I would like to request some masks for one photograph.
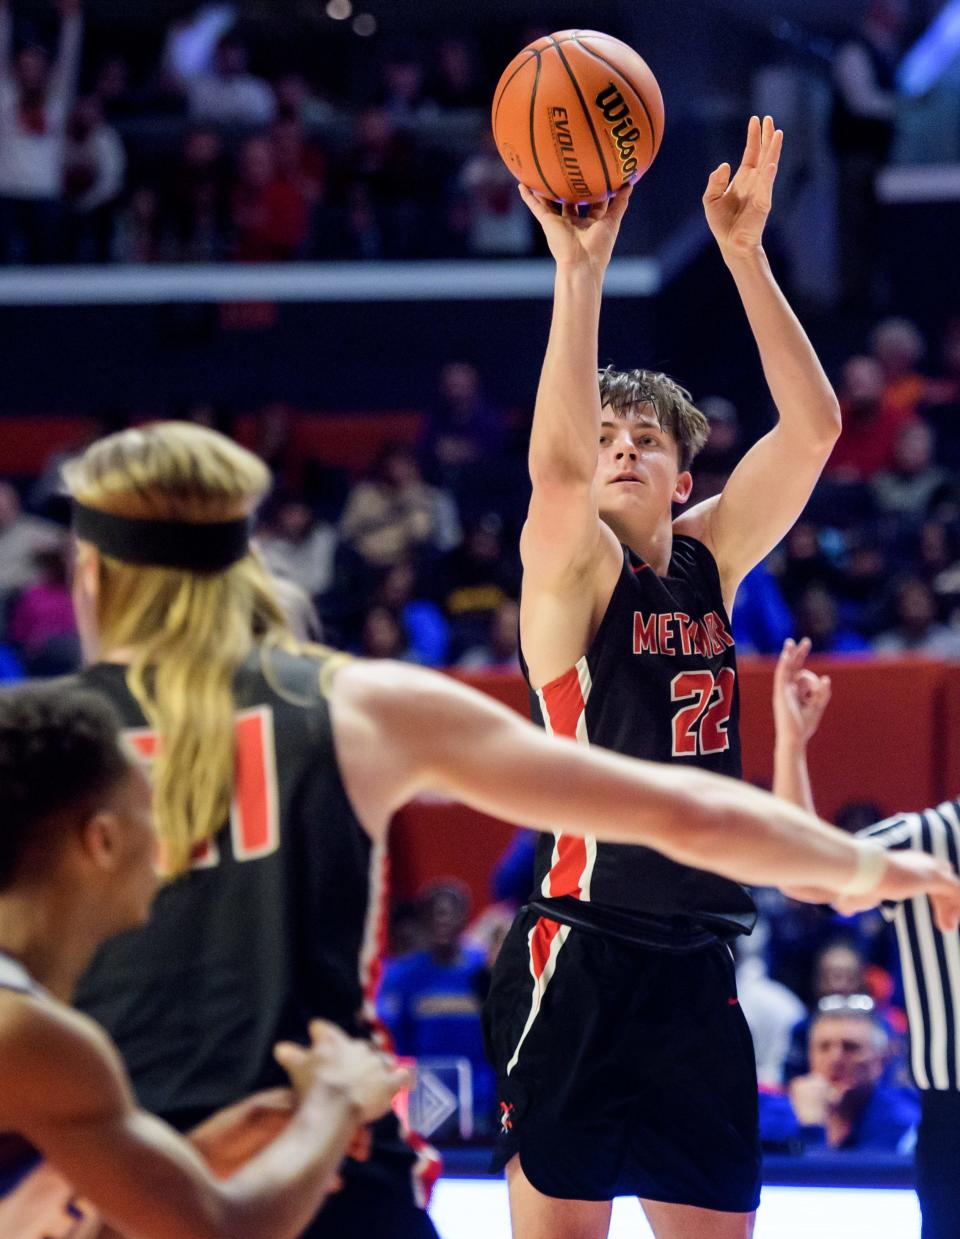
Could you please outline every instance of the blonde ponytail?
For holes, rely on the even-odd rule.
[[[234,675],[257,641],[297,648],[267,574],[253,550],[222,572],[200,573],[180,568],[134,565],[101,553],[97,619],[101,650],[131,650],[126,682],[151,726],[161,739],[153,772],[155,809],[170,877],[185,872],[196,847],[214,834],[228,815],[234,783]],[[270,472],[260,459],[218,433],[187,423],[160,423],[100,439],[63,469],[69,494],[84,505],[127,518],[182,521],[197,524],[229,520],[252,513],[270,486]]]

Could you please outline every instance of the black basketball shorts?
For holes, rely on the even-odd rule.
[[[625,1195],[731,1212],[752,1212],[759,1202],[760,1170],[756,1071],[751,1037],[737,999],[733,961],[728,947],[715,939],[696,950],[680,952],[641,946],[563,925],[524,909],[511,928],[496,965],[483,1017],[487,1048],[499,1076],[500,1130],[493,1164],[500,1169],[517,1153],[526,1178],[543,1194],[564,1199],[606,1200]]]

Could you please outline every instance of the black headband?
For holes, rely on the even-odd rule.
[[[249,552],[250,520],[246,517],[225,522],[209,523],[131,518],[108,513],[74,501],[72,526],[77,537],[89,542],[109,556],[133,564],[179,568],[199,572],[222,571],[245,556]]]

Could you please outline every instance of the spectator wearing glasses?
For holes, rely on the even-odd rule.
[[[916,1149],[916,1182],[922,1216],[922,1239],[955,1239],[960,1232],[960,1182],[955,1171],[960,1159],[960,1066],[955,1048],[960,1044],[960,987],[956,974],[957,931],[944,932],[932,924],[930,904],[923,898],[881,903],[882,917],[894,924],[904,986],[910,1038],[910,1072],[920,1093]],[[773,790],[782,798],[813,812],[814,803],[807,764],[807,745],[817,729],[822,709],[811,717],[807,705],[818,688],[822,691],[822,678],[802,669],[796,675],[779,677],[776,714],[778,755]],[[913,852],[950,857],[954,863],[960,855],[960,798],[917,812],[899,813],[861,829],[858,833],[892,852]],[[807,900],[821,896],[829,903],[827,893],[806,888],[792,893]],[[807,727],[790,727],[789,716],[799,712],[809,718]]]
[[[810,1071],[793,1079],[785,1096],[765,1096],[761,1105],[761,1130],[769,1139],[810,1148],[825,1147],[837,1150],[892,1152],[905,1148],[919,1118],[919,1101],[913,1090],[884,1084],[883,1077],[889,1050],[889,1034],[874,1014],[872,1001],[864,995],[835,996],[822,999],[811,1022],[808,1047]]]

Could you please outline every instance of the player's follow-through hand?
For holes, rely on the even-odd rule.
[[[599,272],[603,271],[609,263],[622,219],[632,191],[633,185],[624,186],[609,199],[591,206],[582,217],[576,206],[567,204],[558,209],[556,204],[538,195],[522,184],[518,188],[523,200],[542,227],[552,254],[559,266],[586,265]]]
[[[760,247],[765,224],[772,205],[772,194],[782,148],[783,132],[775,128],[771,117],[765,116],[761,125],[760,117],[754,116],[749,120],[746,144],[740,166],[731,181],[731,165],[725,162],[718,166],[710,176],[702,199],[708,224],[725,258],[745,256]]]
[[[348,1093],[362,1123],[372,1122],[389,1111],[394,1095],[412,1084],[411,1072],[399,1067],[393,1057],[376,1051],[368,1042],[348,1037],[337,1027],[325,1021],[315,1020],[310,1024],[311,1045],[307,1047],[287,1042],[275,1046],[275,1057],[290,1077],[293,1087],[301,1097],[318,1079]]]

